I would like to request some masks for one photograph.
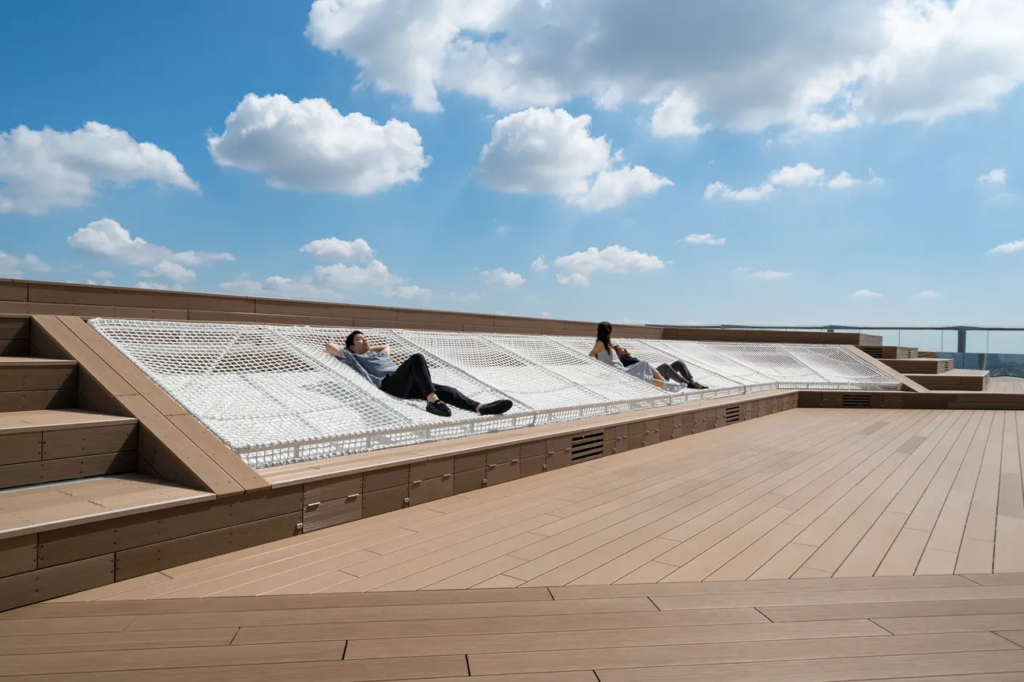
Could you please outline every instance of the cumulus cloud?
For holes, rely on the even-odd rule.
[[[556,267],[575,273],[588,274],[599,271],[615,273],[632,273],[664,269],[664,264],[658,257],[637,251],[627,249],[618,245],[613,245],[599,251],[596,247],[591,247],[583,251],[559,257],[555,261]]]
[[[989,254],[1007,254],[1017,252],[1024,251],[1024,240],[1019,240],[1001,244],[989,250]]]
[[[577,272],[573,272],[565,275],[561,274],[556,275],[557,282],[562,285],[581,286],[587,286],[589,283],[589,277],[585,274]]]
[[[177,282],[188,282],[192,281],[197,277],[195,272],[175,262],[168,260],[158,262],[151,270],[141,272],[140,275],[144,277],[155,278],[165,278]]]
[[[919,300],[928,300],[940,298],[942,295],[942,293],[931,290],[925,290],[918,293],[912,295],[911,298]]]
[[[717,238],[712,234],[707,233],[703,234],[689,234],[684,240],[687,244],[701,245],[722,246],[726,244],[726,238]]]
[[[392,119],[382,126],[359,112],[343,115],[323,99],[305,99],[295,103],[283,95],[258,96],[250,92],[226,119],[224,134],[208,136],[208,148],[215,162],[221,166],[234,167],[265,176],[268,185],[275,188],[311,192],[329,192],[353,195],[368,195],[408,182],[419,180],[421,171],[429,165],[431,159],[425,156],[419,133],[407,123]]]
[[[862,289],[854,292],[850,297],[857,299],[865,299],[878,298],[882,297],[882,294],[866,289]]]
[[[793,273],[781,271],[763,270],[752,272],[750,277],[765,281],[775,281],[785,279],[793,278]]]
[[[863,181],[855,178],[846,171],[842,171],[841,173],[828,181],[827,186],[831,189],[847,189],[859,184]]]
[[[506,116],[494,124],[490,141],[483,147],[476,173],[477,180],[488,189],[509,193],[550,194],[562,198],[565,203],[580,206],[584,211],[595,212],[623,204],[631,197],[654,193],[672,182],[642,166],[621,165],[621,153],[612,154],[611,143],[603,137],[592,138],[588,129],[592,118],[587,115],[574,117],[563,109],[533,108]]]
[[[996,168],[982,175],[978,178],[978,183],[982,185],[993,184],[997,184],[1001,185],[1006,183],[1007,175],[1006,170],[1002,168]]]
[[[793,166],[788,166],[772,173],[769,178],[769,182],[772,186],[779,187],[802,187],[820,184],[825,172],[823,169],[815,168],[809,164],[801,162]]]
[[[350,288],[384,287],[401,283],[401,279],[390,272],[386,266],[378,260],[374,260],[364,267],[339,263],[327,266],[316,266],[315,271],[315,277],[316,281],[328,287],[345,289]]]
[[[127,132],[96,122],[88,122],[80,129],[70,132],[61,132],[46,128],[37,131],[21,125],[8,132],[0,132],[0,214],[16,212],[43,215],[53,208],[82,206],[91,198],[98,195],[103,184],[127,185],[139,181],[150,181],[198,191],[199,187],[186,173],[174,155],[149,142],[137,143]]]
[[[331,236],[331,238],[315,240],[300,248],[301,252],[309,253],[316,258],[326,260],[332,260],[344,262],[364,262],[372,259],[374,252],[364,239],[358,238],[353,241],[345,241]]]
[[[824,169],[816,168],[809,164],[801,162],[793,166],[786,166],[770,174],[768,181],[757,187],[750,187],[739,190],[735,190],[720,181],[709,184],[704,191],[704,198],[709,200],[717,198],[733,201],[757,201],[768,197],[778,188],[801,188],[826,186],[834,190],[847,189],[863,182],[844,170],[826,182]],[[868,184],[878,184],[882,182],[871,173],[872,179]]]
[[[433,298],[433,292],[429,289],[413,285],[398,287],[395,292],[395,296],[402,299],[419,301],[424,302]]]
[[[181,277],[186,268],[174,269],[173,265],[195,267],[221,262],[230,262],[235,260],[233,254],[189,251],[175,252],[166,247],[150,243],[140,237],[134,237],[116,221],[108,218],[102,218],[79,229],[68,238],[67,242],[72,249],[108,260],[134,266],[152,266],[161,264],[164,277],[174,271]],[[142,273],[142,277],[153,277],[158,275]],[[196,273],[192,273],[187,279],[193,279]],[[157,272],[155,268],[149,272]]]
[[[165,290],[182,291],[184,286],[180,284],[170,285],[160,282],[144,281],[140,281],[133,285],[137,288],[155,290]]]
[[[336,301],[342,300],[342,296],[335,290],[319,285],[307,277],[293,279],[280,276],[272,276],[260,281],[252,280],[247,273],[243,273],[233,280],[220,283],[220,287],[223,291],[237,295],[258,296],[312,300]]]
[[[708,125],[700,125],[695,120],[700,112],[700,108],[695,99],[684,91],[677,88],[658,104],[654,111],[651,121],[651,132],[656,137],[696,137],[709,129]]]
[[[23,277],[26,272],[43,273],[53,271],[52,267],[34,254],[29,253],[21,257],[0,251],[0,277],[17,278]]]
[[[531,268],[536,271],[540,271],[547,270],[548,268],[543,256],[538,256],[531,264]]]
[[[652,105],[664,122],[651,125],[656,134],[693,134],[693,114],[673,100],[690,100],[705,124],[740,132],[760,132],[776,125],[818,134],[874,123],[915,120],[928,123],[965,112],[990,109],[1024,81],[1024,5],[1017,0],[832,0],[828,2],[751,2],[727,0],[712,3],[600,0],[490,0],[315,0],[305,33],[315,46],[353,61],[359,70],[359,81],[380,91],[407,95],[418,110],[440,111],[440,92],[451,91],[482,99],[500,109],[558,105],[578,97],[590,97],[605,109],[631,102]]]
[[[510,288],[521,286],[526,280],[519,273],[508,271],[502,268],[497,268],[492,270],[482,271],[483,275],[490,284]]]

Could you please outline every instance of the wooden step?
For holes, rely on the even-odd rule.
[[[0,356],[28,356],[30,352],[30,343],[31,321],[28,316],[12,316],[0,315]]]
[[[877,359],[914,359],[919,357],[918,349],[913,347],[891,346],[860,346],[859,348],[867,354]]]
[[[953,359],[917,358],[915,359],[883,359],[880,361],[900,373],[905,374],[930,374],[932,375],[944,373],[954,369]]]
[[[977,370],[955,369],[941,374],[907,374],[906,376],[931,390],[986,391],[991,373],[987,370]]]
[[[25,357],[0,356],[0,413],[18,411],[72,408],[77,407],[77,365],[76,361]]]
[[[0,490],[82,478],[135,471],[137,454],[138,430],[136,419],[98,414],[76,409],[62,410],[38,410],[14,412],[0,412]]]

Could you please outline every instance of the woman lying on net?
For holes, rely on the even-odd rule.
[[[624,348],[614,343],[611,338],[613,326],[608,322],[600,322],[597,329],[597,341],[590,354],[608,364],[619,367],[632,375],[662,388],[664,379],[668,378],[691,389],[704,390],[708,388],[695,381],[686,364],[681,360],[675,360],[671,364],[663,363],[656,368],[648,362],[635,358]]]
[[[511,400],[499,400],[484,404],[474,401],[463,394],[456,388],[433,383],[429,368],[423,355],[418,353],[411,356],[399,366],[390,357],[390,349],[388,345],[371,346],[363,333],[359,331],[353,331],[346,337],[344,347],[337,344],[326,344],[326,351],[352,368],[387,394],[403,399],[423,399],[427,401],[426,410],[432,414],[445,417],[451,416],[451,411],[447,403],[464,410],[485,415],[503,414],[513,407]]]

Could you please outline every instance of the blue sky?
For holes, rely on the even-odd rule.
[[[923,2],[834,0],[827,10],[796,11],[791,3],[763,3],[784,26],[769,43],[757,30],[764,22],[732,1],[705,12],[688,1],[671,10],[641,1],[623,22],[621,1],[595,0],[581,19],[580,0],[501,0],[491,16],[477,6],[428,0],[384,0],[356,5],[340,0],[303,1],[37,2],[0,7],[0,252],[0,276],[146,286],[567,318],[715,324],[933,324],[1024,325],[1024,206],[1024,92],[1024,46],[991,35],[992,25],[1021,36],[1024,17],[1014,2]],[[588,25],[603,27],[597,48],[580,38]],[[102,134],[72,136],[89,121],[107,126]],[[681,34],[660,35],[675,20]],[[719,243],[686,243],[688,235]]]

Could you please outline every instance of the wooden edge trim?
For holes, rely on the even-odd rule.
[[[383,458],[381,452],[362,453],[344,457],[345,463],[328,464],[322,461],[323,467],[298,470],[292,476],[270,477],[271,487],[280,488],[366,473],[406,465],[423,463],[491,449],[515,446],[540,440],[567,436],[591,429],[605,429],[669,417],[771,399],[779,399],[789,396],[798,396],[799,390],[769,391],[625,413],[506,431],[497,433],[401,447],[386,450],[387,458]],[[315,462],[293,465],[297,468]]]
[[[848,345],[842,346],[863,361],[871,365],[880,371],[901,382],[904,390],[917,393],[928,393],[929,390],[915,381],[896,371],[879,360],[869,355],[856,346]]]

